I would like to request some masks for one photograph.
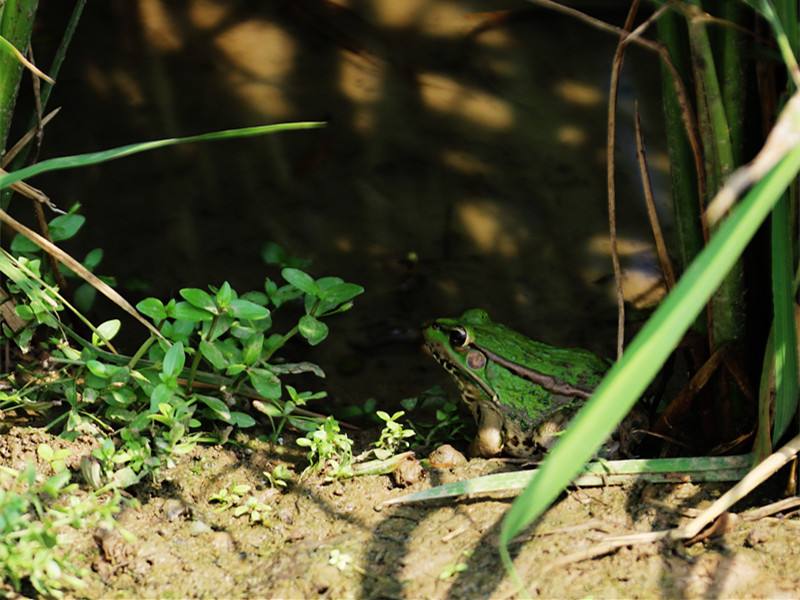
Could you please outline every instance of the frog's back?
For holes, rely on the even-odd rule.
[[[610,362],[587,350],[579,348],[561,348],[531,339],[503,325],[493,323],[489,326],[477,325],[473,328],[484,342],[487,349],[497,353],[518,364],[526,366],[545,375],[551,375],[559,380],[582,389],[590,390],[597,386],[610,366]]]

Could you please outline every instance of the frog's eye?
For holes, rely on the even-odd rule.
[[[462,347],[467,345],[468,340],[468,336],[466,330],[462,328],[455,328],[450,331],[449,341],[452,346],[458,347]]]

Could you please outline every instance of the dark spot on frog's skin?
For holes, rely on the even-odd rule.
[[[518,438],[515,436],[511,436],[507,441],[508,444],[513,447],[519,447],[520,443]]]
[[[533,449],[536,445],[532,438],[527,438],[523,440],[523,444],[526,448],[531,449]]]

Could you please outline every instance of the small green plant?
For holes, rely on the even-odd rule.
[[[353,460],[352,451],[353,442],[347,435],[341,432],[338,421],[332,417],[327,417],[316,430],[308,433],[305,437],[298,439],[296,443],[301,446],[309,449],[307,456],[310,464],[306,471],[321,471],[333,479],[352,476],[352,470],[351,465]]]
[[[383,411],[377,411],[376,416],[386,423],[381,432],[379,440],[374,443],[375,448],[374,451],[375,457],[380,460],[384,460],[409,446],[407,439],[416,435],[414,429],[407,429],[401,424],[396,421],[406,413],[403,411],[398,411],[390,415]]]
[[[70,456],[71,452],[70,450],[66,448],[55,450],[47,444],[40,444],[37,448],[37,454],[40,459],[50,465],[54,473],[58,473],[66,469],[66,465],[65,460]]]
[[[272,507],[261,502],[251,495],[241,504],[233,509],[233,516],[237,518],[244,515],[249,515],[249,522],[256,523],[268,524],[268,516],[272,511]]]
[[[222,488],[216,493],[209,497],[209,503],[218,503],[219,505],[214,512],[223,512],[228,509],[239,504],[243,498],[253,488],[247,484],[235,484],[228,488],[227,486]]]
[[[294,473],[288,468],[285,465],[279,464],[270,471],[264,471],[263,474],[271,488],[287,488],[288,483],[292,481],[294,477]]]
[[[272,512],[272,507],[261,502],[254,496],[245,497],[253,488],[247,484],[234,484],[230,488],[224,487],[210,497],[208,502],[220,504],[214,512],[223,512],[232,508],[232,515],[237,518],[248,514],[250,523],[258,522],[267,524],[267,515]]]
[[[439,575],[437,579],[446,580],[451,578],[455,575],[468,569],[468,564],[459,560],[446,566]],[[472,552],[468,550],[463,552],[461,556],[467,558],[471,556]]]
[[[0,470],[0,577],[19,593],[27,582],[42,596],[61,597],[66,589],[79,590],[85,586],[82,580],[85,574],[72,560],[66,548],[59,544],[67,528],[86,529],[102,525],[114,527],[114,515],[120,510],[121,497],[117,492],[111,495],[79,494],[76,484],[70,482],[71,474],[65,467],[49,478],[41,479],[32,465],[20,472],[5,467]]]

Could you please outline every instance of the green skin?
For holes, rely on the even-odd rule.
[[[502,325],[492,322],[485,310],[471,308],[458,319],[440,318],[424,329],[425,344],[432,354],[455,379],[461,390],[462,398],[470,409],[478,425],[478,432],[471,449],[474,455],[489,457],[504,452],[512,456],[531,457],[543,454],[555,441],[573,415],[591,394],[609,367],[609,362],[586,350],[558,348],[532,340]]]

